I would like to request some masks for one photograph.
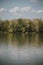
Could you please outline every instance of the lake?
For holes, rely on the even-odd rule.
[[[24,34],[26,33],[13,33],[15,34],[9,33],[7,33],[3,34],[5,33],[0,33],[0,65],[43,65],[43,34],[30,33]]]

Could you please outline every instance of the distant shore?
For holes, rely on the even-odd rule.
[[[13,20],[0,20],[0,33],[18,33],[16,32],[23,33],[27,33],[32,32],[39,33],[43,33],[43,20],[41,19],[32,19],[34,20],[28,19],[15,19]]]

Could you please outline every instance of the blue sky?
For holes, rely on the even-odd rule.
[[[0,0],[0,18],[3,19],[9,19],[22,18],[43,18],[43,0]]]

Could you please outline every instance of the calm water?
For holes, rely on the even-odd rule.
[[[32,33],[26,34],[22,34],[16,33],[18,34],[0,34],[0,65],[43,65],[43,34],[38,34]]]

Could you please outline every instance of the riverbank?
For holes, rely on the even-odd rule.
[[[18,33],[16,32],[23,33],[27,33],[32,32],[39,33],[43,33],[43,20],[41,19],[32,19],[34,20],[28,19],[16,19],[12,20],[3,20],[5,21],[1,20],[0,21],[0,32],[3,33],[7,33],[5,32],[12,33]]]

